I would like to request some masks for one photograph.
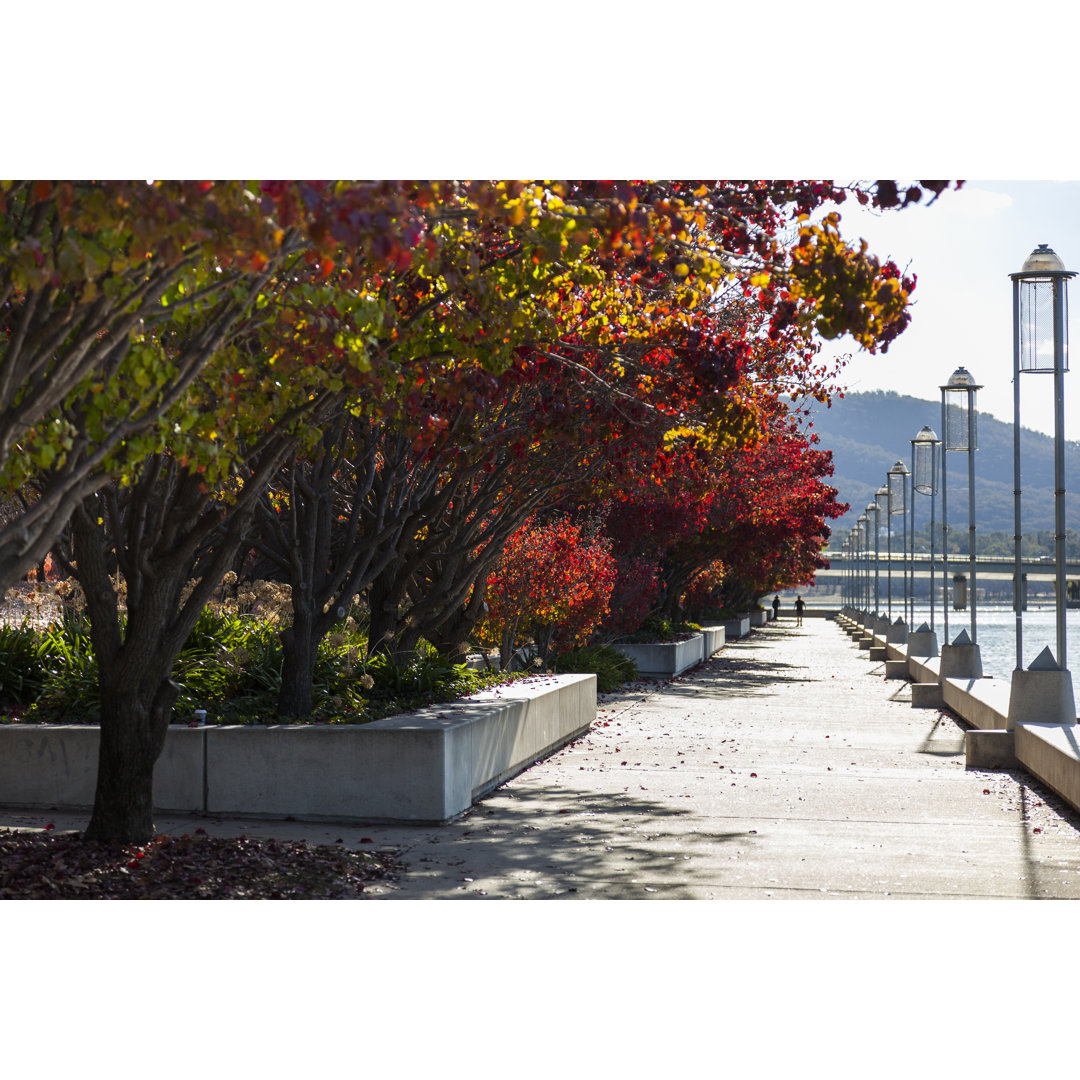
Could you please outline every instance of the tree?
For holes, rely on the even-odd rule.
[[[173,664],[211,595],[242,546],[257,499],[284,458],[334,406],[334,394],[293,385],[268,411],[273,420],[262,432],[252,431],[221,446],[215,432],[191,434],[173,451],[152,455],[132,468],[126,483],[115,482],[84,498],[73,515],[69,531],[59,546],[69,571],[83,586],[99,673],[101,742],[94,806],[86,838],[145,843],[153,834],[153,766],[163,747],[178,688],[171,678]],[[202,379],[193,384],[186,405],[200,405],[209,419],[210,389]]]

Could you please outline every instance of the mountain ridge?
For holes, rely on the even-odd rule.
[[[898,459],[911,469],[911,441],[926,424],[941,436],[941,403],[877,389],[834,397],[831,407],[814,407],[809,418],[819,439],[818,448],[833,452],[834,474],[829,482],[838,489],[838,501],[850,503],[850,510],[832,525],[834,537],[851,530]],[[978,531],[1014,531],[1013,424],[977,412],[977,449],[975,453],[975,517]],[[1051,436],[1021,427],[1022,531],[1054,529],[1054,441]],[[950,528],[968,523],[968,454],[948,452],[948,513]],[[1080,510],[1080,494],[1068,490],[1070,481],[1080,487],[1080,442],[1065,442],[1066,525],[1074,525]],[[929,521],[930,498],[919,495],[915,501],[916,528],[925,529]],[[935,502],[935,521],[941,522],[941,481]]]

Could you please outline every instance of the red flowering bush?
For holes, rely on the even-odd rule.
[[[609,541],[564,518],[544,525],[530,519],[509,538],[501,557],[486,583],[487,615],[478,628],[477,637],[484,646],[499,645],[502,666],[507,667],[517,646],[530,639],[535,643],[544,664],[553,646],[563,650],[584,644],[607,613],[617,573]]]

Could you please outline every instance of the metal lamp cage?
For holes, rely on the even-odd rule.
[[[978,449],[976,391],[980,388],[967,370],[961,367],[956,370],[942,389],[945,407],[945,423],[944,446],[947,451],[970,451]],[[969,426],[969,412],[973,414]]]
[[[941,441],[933,430],[925,425],[913,441],[914,491],[924,495],[935,495],[937,491],[937,450]]]
[[[902,514],[906,512],[906,479],[910,472],[902,461],[898,461],[888,472],[888,496],[891,515]]]
[[[1020,372],[1051,373],[1055,372],[1055,298],[1060,289],[1062,316],[1057,325],[1062,337],[1063,371],[1068,371],[1068,300],[1065,282],[1075,274],[1066,270],[1058,257],[1047,244],[1041,244],[1029,257],[1020,273],[1012,276],[1018,281],[1019,359]]]
[[[875,493],[875,501],[880,512],[887,513],[888,509],[889,493],[889,488],[883,484]]]

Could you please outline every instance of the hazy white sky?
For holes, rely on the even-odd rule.
[[[852,350],[850,342],[826,343],[826,355],[853,353],[842,379],[851,391],[883,389],[940,402],[940,387],[958,366],[965,366],[984,388],[977,396],[978,409],[1008,423],[1013,419],[1011,293],[1010,273],[1019,271],[1025,259],[1041,242],[1049,243],[1070,270],[1080,271],[1080,182],[968,180],[960,191],[947,191],[932,205],[916,205],[899,212],[870,213],[851,200],[842,209],[841,231],[848,237],[862,236],[879,257],[889,256],[918,275],[911,324],[883,356]],[[1052,375],[1026,374],[1021,381],[1021,421],[1023,426],[1053,434]],[[1066,374],[1065,437],[1080,440],[1080,353],[1072,349],[1074,370]],[[1080,337],[1080,276],[1069,287],[1072,308],[1071,335]]]

